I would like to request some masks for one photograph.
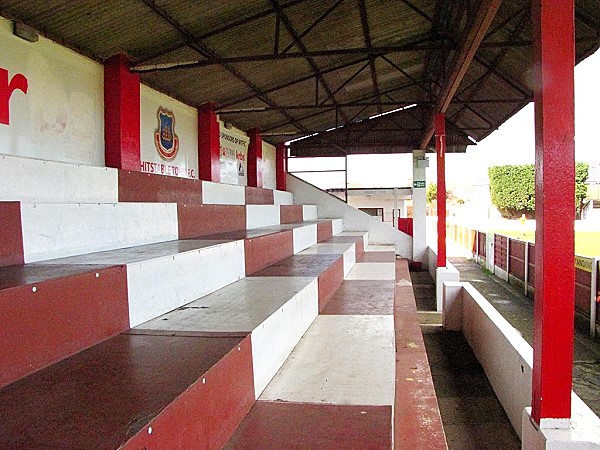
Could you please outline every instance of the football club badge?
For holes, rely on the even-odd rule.
[[[172,159],[176,156],[179,146],[179,140],[177,135],[175,132],[175,118],[173,112],[163,108],[159,107],[157,111],[158,123],[158,128],[155,132],[155,146],[161,157],[168,160]]]

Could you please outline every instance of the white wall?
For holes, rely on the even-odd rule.
[[[219,121],[220,131],[220,182],[223,183],[247,186],[247,166],[249,137],[242,131],[233,127],[227,129],[223,122]]]
[[[103,66],[42,37],[35,43],[29,43],[13,35],[11,22],[0,17],[0,68],[7,70],[9,80],[17,73],[23,74],[28,80],[27,94],[17,90],[12,94],[10,102],[10,125],[0,124],[0,153],[30,157],[47,160],[69,162],[104,167],[104,125]]]
[[[198,179],[198,114],[197,110],[146,86],[140,85],[140,137],[142,172]],[[172,113],[175,119],[174,124],[174,131],[178,141],[178,151],[172,158],[165,158],[159,153],[155,139],[155,135],[158,131],[159,125],[158,113],[160,108]]]
[[[263,141],[262,146],[262,172],[263,188],[272,189],[276,189],[276,150],[274,146],[268,143]]]
[[[379,219],[362,212],[346,204],[339,199],[292,175],[287,174],[287,189],[294,194],[294,201],[298,204],[317,204],[319,218],[342,218],[345,231],[368,231],[370,244],[393,244],[397,248],[395,253],[412,260],[412,238],[385,224]]]

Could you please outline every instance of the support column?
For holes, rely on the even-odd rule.
[[[141,171],[140,142],[140,83],[139,74],[130,72],[128,59],[125,55],[119,54],[108,59],[104,65],[104,105],[105,109],[104,116],[105,138],[105,166],[110,167],[135,171]]]
[[[214,110],[214,104],[207,103],[200,106],[198,110],[198,154],[199,176],[201,180],[216,182],[220,182],[220,130],[217,115]]]
[[[426,221],[426,164],[422,164],[425,159],[425,150],[413,150],[413,187],[412,191],[413,211],[413,261],[422,264],[427,264]]]
[[[278,190],[285,191],[287,186],[286,185],[287,161],[287,149],[284,142],[277,144],[276,149],[276,189]]]
[[[435,116],[435,135],[437,162],[437,251],[437,267],[446,267],[446,194],[445,171],[446,135],[445,126],[445,113],[437,113]]]
[[[262,139],[258,128],[253,128],[247,132],[250,139],[248,150],[248,159],[247,163],[248,177],[248,186],[253,187],[263,187],[262,172]]]
[[[568,428],[570,424],[573,350],[575,273],[574,264],[574,226],[575,214],[574,191],[575,166],[574,151],[574,0],[532,0],[532,30],[536,73],[534,87],[535,114],[536,220],[534,328],[533,346],[534,350],[532,389],[532,418],[543,428]]]

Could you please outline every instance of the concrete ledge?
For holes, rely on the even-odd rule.
[[[569,429],[540,429],[529,421],[530,413],[525,409],[530,407],[531,397],[533,350],[516,329],[510,325],[492,305],[469,283],[452,283],[446,282],[444,286],[444,325],[446,329],[461,330],[483,368],[490,383],[502,405],[513,427],[521,439],[523,449],[593,449],[600,448],[600,420],[579,398],[576,394],[572,392],[572,420]]]

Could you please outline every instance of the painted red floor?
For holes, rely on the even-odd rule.
[[[391,448],[391,407],[383,406],[371,406],[323,405],[302,403],[257,401],[248,415],[223,448],[225,450],[255,450],[276,449],[297,450],[301,449],[314,450],[319,449],[378,450]]]
[[[228,369],[237,379],[221,397],[221,402],[230,402],[228,415],[243,417],[254,399],[249,338],[205,338],[182,336],[122,335],[116,337],[12,384],[0,390],[0,449],[116,449],[143,428],[195,382],[201,390],[204,385],[198,379],[228,354],[235,358],[234,370]],[[241,400],[231,398],[229,391],[241,394]],[[230,424],[231,432],[238,423]],[[220,405],[215,398],[211,404]]]

